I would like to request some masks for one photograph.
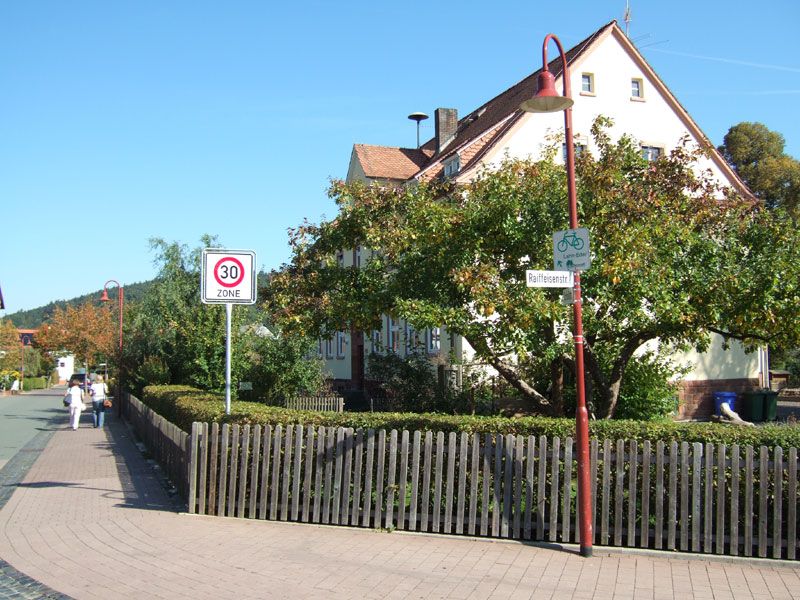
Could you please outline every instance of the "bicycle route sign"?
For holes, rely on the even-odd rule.
[[[207,248],[203,250],[202,263],[202,280],[201,299],[204,304],[254,304],[256,300],[256,275],[255,268],[256,256],[254,251]]]
[[[589,231],[586,227],[554,232],[553,237],[554,267],[555,271],[578,271],[589,270],[591,263],[589,241]]]

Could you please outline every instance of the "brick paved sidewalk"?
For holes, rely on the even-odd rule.
[[[346,598],[654,598],[800,598],[800,570],[768,562],[712,561],[595,552],[595,556],[585,560],[572,551],[454,537],[414,535],[354,529],[192,516],[178,513],[150,464],[142,457],[125,426],[112,416],[104,429],[93,429],[85,419],[78,432],[65,428],[56,432],[0,512],[0,558],[33,580],[76,600],[107,599]]]

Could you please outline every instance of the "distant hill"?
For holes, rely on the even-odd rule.
[[[65,308],[67,304],[78,306],[88,301],[98,306],[102,304],[101,300],[102,290],[67,300],[58,300],[41,307],[5,315],[7,319],[11,320],[15,327],[19,329],[38,329],[42,324],[54,311],[56,307]],[[155,279],[144,282],[124,285],[124,299],[125,303],[143,300],[148,290],[159,280]],[[241,309],[246,309],[254,321],[260,320],[260,313],[258,305],[244,305]],[[259,289],[268,283],[268,275],[260,271],[257,276]],[[109,298],[116,307],[117,297],[116,288],[109,288]],[[198,290],[198,302],[199,300],[199,288]]]
[[[5,318],[9,319],[19,329],[38,329],[47,318],[58,306],[63,310],[67,305],[76,306],[89,302],[99,306],[104,303],[100,300],[103,289],[68,300],[58,300],[38,308],[7,314]],[[124,302],[142,300],[150,286],[154,284],[156,280],[124,285]],[[116,288],[109,288],[109,298],[114,306],[117,302],[117,293]]]

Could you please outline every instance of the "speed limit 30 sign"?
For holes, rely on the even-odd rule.
[[[254,251],[207,248],[203,250],[202,265],[202,280],[201,299],[204,304],[254,304],[256,300],[256,275],[255,268],[256,256]]]

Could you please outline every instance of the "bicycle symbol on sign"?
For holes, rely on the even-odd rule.
[[[557,248],[560,253],[566,251],[568,246],[569,246],[579,251],[584,248],[584,240],[573,231],[567,231],[562,239],[557,244]]]

